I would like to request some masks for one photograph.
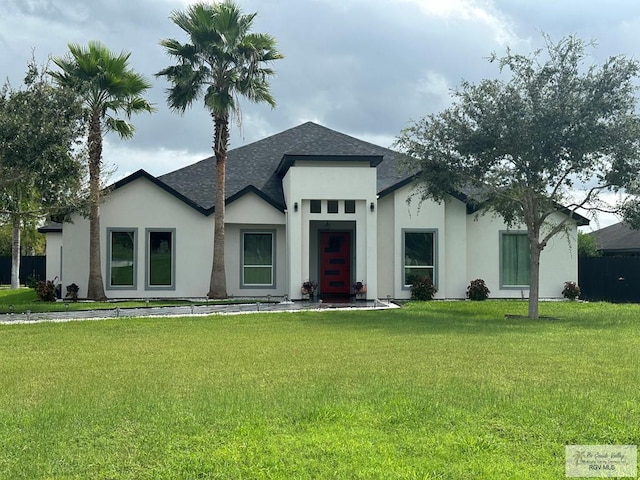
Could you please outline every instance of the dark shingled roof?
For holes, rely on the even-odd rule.
[[[227,202],[233,201],[247,191],[253,191],[275,207],[281,210],[286,209],[282,185],[282,179],[278,174],[278,169],[285,156],[294,157],[333,157],[332,160],[344,160],[369,158],[374,166],[379,163],[377,167],[377,193],[388,193],[396,187],[406,183],[412,178],[411,174],[401,172],[398,165],[401,154],[388,149],[346,135],[311,122],[308,122],[258,141],[229,151],[226,167],[226,186]],[[211,156],[192,165],[158,177],[159,180],[196,204],[203,210],[212,212],[215,201],[215,157]]]
[[[311,122],[310,121],[253,143],[229,151],[226,166],[226,204],[230,203],[251,191],[281,211],[286,209],[282,184],[282,178],[295,160],[353,161],[366,162],[377,170],[377,193],[381,198],[408,184],[415,179],[418,172],[403,170],[400,165],[403,154],[358,139]],[[216,187],[216,169],[214,156],[156,178],[141,170],[115,183],[112,188],[119,188],[141,177],[146,178],[203,214],[208,215],[214,212]],[[482,206],[469,203],[468,191],[451,193],[466,204],[468,213],[472,213]],[[587,219],[558,206],[563,212],[576,218],[579,225],[588,225]]]
[[[590,233],[594,237],[596,244],[596,248],[606,253],[629,253],[640,252],[640,231],[632,229],[624,223],[617,223],[612,225]]]

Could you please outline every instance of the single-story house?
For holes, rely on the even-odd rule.
[[[594,238],[597,250],[605,256],[640,256],[640,230],[633,230],[626,224],[621,222],[603,228],[588,234]]]
[[[527,295],[529,266],[528,245],[524,229],[509,229],[500,218],[479,212],[466,204],[464,195],[453,193],[442,204],[430,201],[409,203],[415,176],[399,168],[401,154],[309,122],[228,152],[225,261],[228,293],[236,297],[285,297],[300,300],[303,281],[316,283],[320,298],[352,295],[354,282],[364,282],[368,299],[409,299],[411,280],[415,275],[430,275],[438,291],[436,298],[464,298],[471,279],[484,278],[494,298],[520,298]],[[213,219],[215,192],[215,157],[211,157],[156,178],[142,169],[110,186],[101,206],[101,241],[103,277],[109,298],[203,297],[208,290],[213,246]],[[89,268],[89,225],[86,219],[76,214],[70,222],[47,229],[47,274],[50,279],[57,275],[65,285],[76,282],[86,293]],[[577,280],[577,225],[589,222],[581,217],[572,221],[568,236],[555,236],[541,255],[540,294],[542,298],[559,298],[565,281]],[[551,222],[567,217],[560,210]]]

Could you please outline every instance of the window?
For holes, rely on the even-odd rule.
[[[146,283],[147,289],[175,289],[175,229],[158,230],[154,229],[147,229],[146,234],[147,240],[146,257]]]
[[[241,282],[243,287],[274,287],[274,242],[275,232],[242,232],[242,277]]]
[[[310,213],[321,213],[321,200],[310,200]]]
[[[501,232],[501,240],[500,244],[501,252],[501,286],[506,287],[529,287],[530,258],[530,249],[529,240],[526,233],[519,233]]]
[[[328,213],[332,214],[336,214],[338,213],[339,203],[337,200],[328,200],[327,203],[327,209]]]
[[[108,261],[107,270],[109,276],[107,284],[107,289],[116,289],[121,288],[132,289],[136,289],[136,244],[136,229],[118,229],[115,228],[107,230],[108,237],[107,252],[107,257]]]
[[[404,231],[403,240],[403,284],[406,289],[413,283],[412,279],[418,276],[427,276],[436,284],[435,264],[436,252],[435,254],[436,235],[436,231],[432,230],[424,230],[420,231]]]
[[[355,200],[345,200],[345,213],[348,214],[352,214],[356,213],[356,204]]]

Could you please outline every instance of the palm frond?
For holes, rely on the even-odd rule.
[[[213,116],[229,117],[230,113],[239,113],[237,98],[243,96],[254,102],[264,102],[275,107],[275,101],[269,90],[269,79],[275,72],[265,64],[284,57],[276,48],[276,40],[268,34],[252,33],[251,30],[256,13],[244,14],[235,2],[226,0],[220,3],[198,3],[188,6],[185,10],[172,12],[170,19],[188,35],[189,43],[183,43],[174,39],[161,40],[161,44],[169,55],[177,60],[177,64],[167,67],[156,74],[167,78],[171,85],[167,92],[167,102],[172,109],[182,112],[198,98],[203,97],[205,106]]]
[[[115,118],[110,116],[106,116],[104,124],[106,131],[112,131],[118,134],[122,138],[127,139],[132,138],[135,132],[135,127],[130,123],[122,119]]]

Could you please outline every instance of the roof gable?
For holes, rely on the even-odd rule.
[[[205,215],[210,215],[213,211],[213,209],[206,209],[196,203],[188,197],[142,169],[141,169],[113,184],[107,188],[115,190],[123,187],[141,178],[143,178],[151,182],[168,193]]]
[[[402,154],[355,138],[311,122],[308,122],[252,143],[229,151],[226,166],[226,185],[227,203],[234,201],[249,186],[260,192],[264,199],[281,210],[286,209],[281,176],[294,160],[301,159],[351,161],[367,161],[372,166],[377,167],[377,191],[381,191],[409,177],[410,174],[399,172],[398,161]],[[215,185],[216,159],[212,156],[190,165],[158,177],[158,179],[191,200],[201,208],[206,210],[213,209],[215,202]]]

